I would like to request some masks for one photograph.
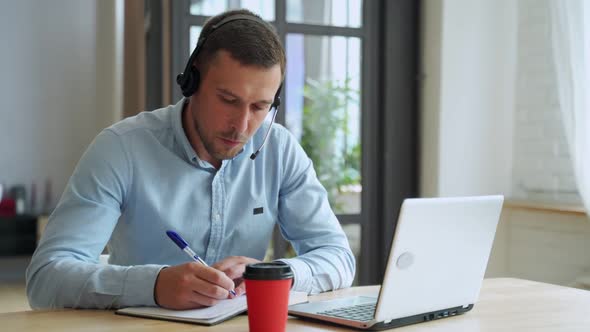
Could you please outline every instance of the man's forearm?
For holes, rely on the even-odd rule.
[[[334,289],[337,289],[351,286],[354,278],[355,270],[355,260],[353,254],[349,249],[340,247],[322,247],[309,252],[303,255],[288,259],[279,259],[290,265],[294,273],[295,278],[292,290],[306,292],[310,294],[314,294]]]
[[[155,306],[153,295],[153,289],[156,277],[163,266],[155,265],[126,266],[102,265],[80,261],[73,258],[57,258],[52,260],[36,257],[27,271],[27,294],[31,307],[35,309],[50,308],[96,308],[103,309],[133,306]]]

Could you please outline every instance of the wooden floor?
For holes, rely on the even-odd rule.
[[[0,283],[0,313],[7,312],[13,312],[18,311],[31,310],[29,306],[25,291],[25,287],[24,283]]]

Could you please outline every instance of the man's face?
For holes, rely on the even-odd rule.
[[[201,142],[191,142],[196,148],[199,157],[215,165],[224,159],[230,159],[237,155],[245,144],[253,135],[261,125],[267,115],[281,80],[281,72],[278,64],[270,68],[243,65],[231,57],[228,52],[220,50],[202,75],[198,91],[191,98],[189,106],[193,121],[193,126],[197,133],[196,137]]]

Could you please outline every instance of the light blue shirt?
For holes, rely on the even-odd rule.
[[[290,265],[294,273],[294,290],[314,293],[350,286],[354,277],[355,261],[346,237],[328,202],[326,191],[317,179],[312,163],[294,137],[282,126],[274,124],[268,142],[254,161],[248,157],[261,143],[268,124],[264,124],[236,157],[223,161],[219,170],[197,156],[183,131],[181,119],[183,105],[183,100],[175,105],[126,119],[102,131],[95,139],[81,158],[55,210],[52,214],[38,247],[27,270],[27,295],[32,308],[78,307],[83,308],[114,308],[130,306],[155,306],[153,293],[156,277],[164,266],[187,263],[188,258],[165,234],[166,230],[176,230],[209,265],[228,256],[246,256],[262,260],[277,222],[283,236],[291,242],[298,256],[284,261]],[[98,265],[98,259],[106,245],[110,254],[109,265]],[[254,213],[256,208],[262,208],[262,213]]]

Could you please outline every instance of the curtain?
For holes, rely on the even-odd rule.
[[[590,215],[590,64],[590,1],[582,0],[569,0],[565,1],[550,1],[552,46],[556,72],[559,103],[578,189],[588,215]]]

